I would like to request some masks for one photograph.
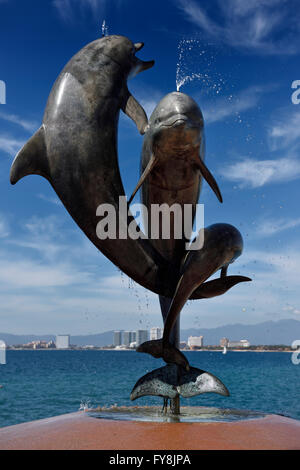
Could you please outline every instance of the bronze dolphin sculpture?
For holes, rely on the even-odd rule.
[[[55,82],[48,99],[41,127],[17,154],[11,167],[10,180],[13,185],[26,175],[34,174],[42,176],[48,180],[74,220],[97,248],[126,274],[144,287],[156,293],[171,297],[176,286],[169,282],[167,274],[170,269],[174,270],[149,242],[143,239],[134,240],[129,237],[125,239],[99,239],[96,233],[96,229],[99,219],[96,214],[97,207],[101,204],[110,204],[119,212],[119,196],[125,195],[118,164],[117,145],[117,130],[120,108],[133,119],[142,134],[147,129],[148,121],[144,110],[130,93],[127,86],[127,78],[149,68],[154,62],[143,62],[134,55],[143,47],[143,43],[133,44],[128,38],[121,36],[107,36],[87,44],[66,65]],[[130,216],[118,219],[117,235],[119,230],[127,232],[128,224],[134,222]]]
[[[170,342],[170,335],[178,317],[183,307],[197,287],[202,285],[203,293],[207,288],[207,293],[206,297],[212,297],[220,295],[226,292],[229,288],[238,283],[252,280],[244,276],[227,276],[222,273],[227,270],[227,266],[231,263],[242,253],[243,243],[240,232],[234,227],[228,224],[215,224],[204,229],[204,244],[202,249],[188,252],[183,262],[181,274],[177,287],[165,320],[163,339],[148,341],[139,346],[137,350],[140,352],[146,352],[157,358],[161,357],[168,363],[174,363],[188,370],[189,364],[185,356],[174,346]],[[221,278],[205,283],[203,282],[220,269],[221,267]]]
[[[181,239],[177,239],[174,235],[175,216],[170,222],[170,238],[166,239],[160,238],[150,240],[158,252],[176,268],[169,276],[169,280],[176,279],[176,285],[171,299],[160,296],[162,314],[164,318],[164,334],[162,340],[147,341],[137,348],[137,352],[146,352],[157,358],[161,357],[169,364],[177,364],[181,371],[178,377],[178,385],[184,369],[189,370],[188,361],[176,346],[179,335],[179,319],[181,310],[189,298],[208,298],[221,295],[238,283],[251,280],[246,276],[227,276],[227,267],[241,254],[243,245],[242,238],[238,230],[229,224],[216,224],[204,229],[204,244],[202,249],[187,251],[185,245],[191,235],[195,212],[201,188],[202,176],[206,179],[221,203],[222,201],[221,193],[214,178],[204,163],[205,151],[204,125],[202,113],[196,102],[183,93],[173,92],[165,96],[156,107],[149,120],[149,127],[145,134],[141,160],[141,177],[129,201],[131,201],[139,188],[142,187],[142,202],[147,208],[145,226],[150,230],[155,221],[151,220],[150,205],[166,203],[169,207],[178,203],[183,213],[186,203],[192,207],[192,218],[189,229]],[[162,368],[146,375],[138,381],[132,392],[131,398],[134,399],[144,395],[146,390],[151,394],[158,394],[157,390],[164,390],[172,399],[169,383],[170,368]],[[221,268],[221,277],[210,281],[204,281]],[[211,376],[212,390],[216,385],[213,376]],[[197,387],[197,393],[204,393]],[[181,218],[182,231],[184,223]],[[197,369],[200,375],[204,372]]]
[[[189,96],[180,92],[173,92],[166,95],[158,104],[151,115],[144,139],[141,157],[141,177],[129,200],[129,204],[140,187],[142,192],[141,202],[147,209],[145,224],[150,232],[151,224],[151,204],[166,204],[170,207],[178,203],[183,213],[185,204],[190,204],[192,208],[192,223],[194,222],[195,211],[201,190],[203,178],[207,181],[221,203],[223,199],[217,182],[205,164],[205,144],[204,123],[202,113],[197,103]],[[174,275],[174,268],[178,269],[178,278],[173,291],[173,295],[180,276],[180,267],[182,260],[186,253],[185,245],[189,239],[184,236],[180,239],[174,238],[174,225],[171,219],[170,228],[170,238],[151,239],[151,244],[171,264]],[[192,293],[191,299],[197,299],[213,297],[224,293],[237,283],[247,279],[242,276],[227,276],[219,280],[210,281],[202,285]],[[182,217],[181,233],[189,237],[192,231],[192,224],[190,224],[189,230],[184,230]]]
[[[222,202],[221,192],[214,178],[204,163],[205,149],[204,120],[200,109],[194,100],[186,94],[178,92],[173,92],[168,94],[158,103],[149,120],[149,127],[145,135],[142,152],[141,163],[141,177],[129,201],[131,202],[138,189],[142,186],[142,203],[148,208],[148,215],[147,226],[151,228],[150,211],[152,204],[166,204],[170,207],[174,204],[179,204],[182,212],[185,204],[190,204],[192,208],[192,221],[194,220],[196,205],[198,201],[201,188],[202,177],[204,177],[216,194],[220,202]],[[180,239],[175,239],[173,232],[167,240],[160,238],[151,240],[152,245],[167,259],[173,262],[182,258],[186,240],[184,236]],[[185,233],[189,241],[190,233]],[[184,228],[182,219],[182,234]],[[173,231],[175,226],[170,224]],[[191,233],[192,223],[189,228]]]
[[[41,127],[17,154],[11,168],[10,180],[13,185],[26,175],[35,174],[45,177],[50,183],[74,220],[97,248],[126,274],[140,284],[156,293],[168,293],[169,285],[159,281],[165,277],[159,273],[165,266],[164,261],[147,240],[119,239],[99,239],[96,233],[96,229],[99,219],[96,214],[97,207],[101,204],[112,204],[118,215],[119,207],[119,196],[125,195],[118,164],[117,145],[117,131],[120,108],[133,119],[140,133],[144,133],[148,123],[145,111],[130,93],[127,86],[127,78],[151,67],[154,61],[143,62],[134,55],[142,48],[143,43],[133,44],[128,38],[121,36],[107,36],[89,43],[68,62],[56,80],[49,96]],[[117,236],[120,230],[126,233],[131,216],[121,218],[117,218]]]

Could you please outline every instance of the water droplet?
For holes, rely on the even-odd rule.
[[[108,26],[106,24],[106,20],[103,20],[103,22],[101,28],[102,37],[108,36]]]

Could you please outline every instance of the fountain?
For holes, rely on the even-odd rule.
[[[242,253],[243,243],[240,232],[230,224],[216,224],[203,228],[193,239],[192,232],[202,180],[206,180],[221,203],[222,197],[218,185],[205,163],[204,119],[197,103],[179,90],[187,81],[196,78],[195,74],[181,75],[180,66],[176,72],[177,91],[167,94],[156,107],[149,121],[144,110],[128,90],[126,79],[154,65],[153,61],[143,62],[135,56],[144,43],[133,43],[125,37],[107,35],[107,27],[103,21],[102,37],[84,47],[67,64],[56,81],[49,96],[42,125],[16,156],[11,169],[10,179],[13,184],[26,175],[37,174],[47,179],[74,220],[93,244],[129,278],[158,295],[164,322],[164,338],[140,344],[136,350],[165,360],[166,365],[142,376],[132,389],[131,400],[150,395],[163,397],[163,413],[156,407],[114,407],[87,412],[88,403],[81,403],[81,412],[0,429],[1,449],[149,449],[153,450],[204,449],[298,449],[299,422],[287,418],[248,411],[195,407],[180,407],[180,396],[189,397],[204,393],[217,393],[227,397],[229,392],[221,380],[209,372],[192,367],[179,348],[179,323],[181,310],[189,299],[205,299],[221,295],[240,282],[251,281],[246,277],[227,274],[229,266]],[[117,145],[118,120],[120,108],[134,121],[140,134],[144,135],[140,179],[127,204],[118,164]],[[145,233],[138,226],[128,206],[141,187],[143,201]],[[101,228],[109,224],[116,229],[113,236],[101,235]],[[154,209],[162,205],[168,211],[155,213]],[[220,277],[208,279],[219,270]],[[170,399],[170,411],[166,410]]]
[[[135,54],[143,47],[143,43],[134,43],[122,36],[108,36],[105,21],[102,25],[103,37],[87,45],[69,61],[56,81],[50,93],[41,127],[19,152],[12,165],[10,178],[12,185],[26,175],[37,174],[47,179],[74,220],[94,245],[131,279],[158,295],[164,322],[163,339],[145,342],[136,349],[164,359],[166,365],[147,374],[136,383],[131,394],[131,400],[147,395],[161,396],[164,400],[164,413],[170,400],[171,414],[178,415],[180,411],[179,396],[190,397],[203,393],[217,393],[228,397],[229,392],[224,384],[211,373],[192,367],[179,349],[179,323],[181,310],[189,299],[211,298],[223,294],[240,282],[250,281],[248,277],[227,275],[228,268],[242,252],[243,242],[240,232],[230,224],[217,224],[201,229],[195,238],[191,238],[203,178],[209,184],[221,203],[223,199],[217,183],[204,161],[205,153],[204,120],[200,109],[193,99],[179,91],[167,94],[156,107],[148,121],[145,111],[128,90],[127,78],[153,66],[154,61],[142,62]],[[127,205],[119,170],[117,150],[117,127],[120,108],[134,121],[140,133],[145,134],[141,162],[141,177]],[[146,233],[142,233],[130,212],[129,205],[141,187]],[[112,234],[101,230],[110,222],[117,230]],[[185,82],[177,73],[177,89]],[[212,280],[207,280],[219,270],[221,276]]]

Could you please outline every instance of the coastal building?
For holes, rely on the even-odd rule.
[[[136,333],[136,345],[137,347],[141,344],[149,339],[149,334],[148,330],[137,330]]]
[[[69,349],[70,345],[70,335],[57,335],[56,338],[56,348],[59,349]]]
[[[190,336],[188,339],[188,346],[192,349],[202,348],[203,346],[203,336],[198,336],[200,337],[194,336]]]
[[[248,348],[250,346],[250,342],[248,340],[244,339],[237,341],[229,341],[228,343],[228,347],[231,348]]]
[[[115,347],[118,346],[120,346],[122,343],[122,332],[120,331],[114,331],[114,341],[113,343]]]
[[[136,342],[136,331],[131,331],[131,340],[132,342]]]
[[[163,328],[156,327],[152,327],[150,330],[150,340],[157,340],[162,338],[163,336]]]
[[[228,347],[229,339],[225,337],[223,338],[221,338],[220,342],[220,346],[223,347],[221,348]]]
[[[132,335],[133,337],[132,333],[134,332],[130,331],[124,331],[123,336],[123,340],[122,344],[128,347],[129,347],[132,342],[134,341]]]

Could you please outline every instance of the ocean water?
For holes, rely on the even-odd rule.
[[[132,403],[129,398],[132,387],[141,376],[154,369],[164,365],[163,361],[155,359],[150,356],[132,351],[46,351],[9,351],[7,353],[7,365],[0,365],[0,409],[0,427],[76,411],[84,406],[95,407],[126,406],[134,404],[143,406],[150,405],[162,405],[162,399],[158,397],[143,397]],[[229,389],[231,397],[224,397],[214,394],[205,394],[188,399],[181,399],[182,406],[210,406],[234,409],[251,410],[281,414],[300,420],[300,365],[294,365],[291,360],[291,353],[269,352],[260,353],[254,352],[228,352],[225,356],[220,352],[199,351],[186,353],[191,365],[210,372],[219,377]]]

